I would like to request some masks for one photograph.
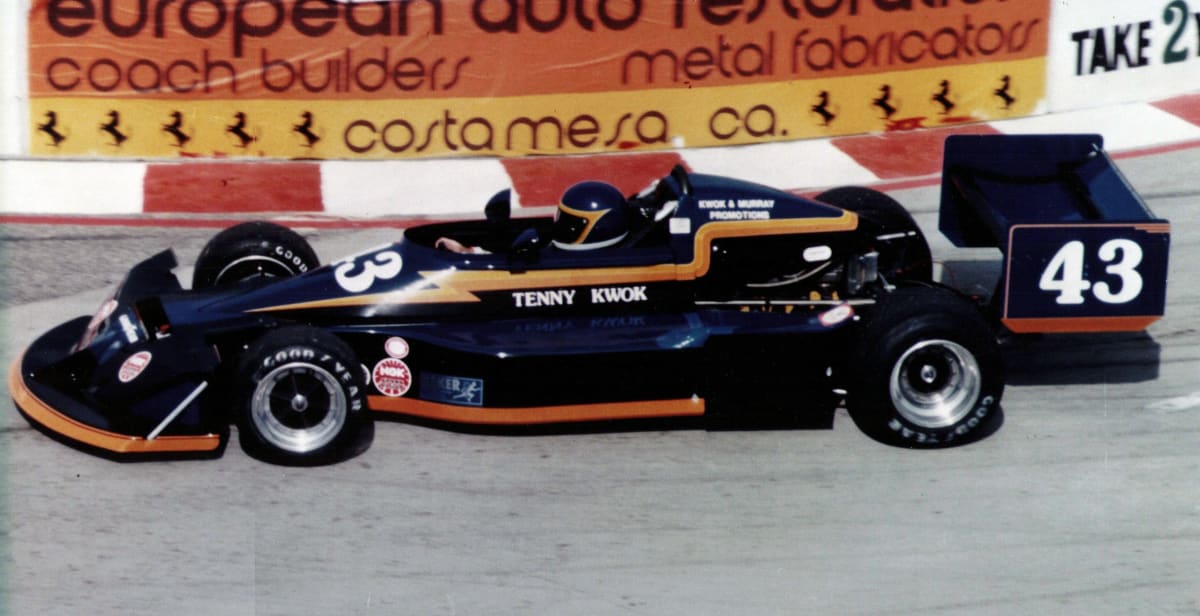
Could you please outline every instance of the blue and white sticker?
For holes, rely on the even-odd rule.
[[[421,396],[430,401],[463,406],[483,406],[484,381],[480,379],[431,373],[421,373]]]

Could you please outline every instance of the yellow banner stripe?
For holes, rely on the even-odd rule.
[[[882,131],[900,121],[923,127],[1020,117],[1036,112],[1045,94],[1045,59],[1037,59],[911,71],[901,73],[708,88],[513,97],[367,101],[212,100],[208,101],[128,100],[81,98],[34,98],[31,103],[31,151],[38,156],[85,155],[150,157],[213,156],[344,159],[365,158],[375,159],[441,156],[507,156],[661,149],[745,144]]]

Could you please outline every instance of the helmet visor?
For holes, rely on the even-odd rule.
[[[559,208],[555,217],[553,240],[561,244],[575,244],[584,239],[584,234],[591,224],[590,220],[584,217],[576,215]]]

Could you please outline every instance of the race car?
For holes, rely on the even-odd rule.
[[[941,225],[959,246],[1000,246],[1006,264],[996,292],[986,304],[934,281],[930,248],[910,213],[886,194],[859,187],[836,188],[808,198],[744,181],[695,173],[678,166],[645,190],[629,197],[602,182],[584,182],[567,190],[553,217],[515,217],[505,190],[484,206],[485,218],[407,228],[396,242],[322,265],[301,235],[266,221],[240,224],[215,235],[199,255],[190,289],[176,279],[174,253],[165,251],[135,266],[98,312],[62,324],[38,338],[10,369],[10,391],[31,423],[74,444],[112,455],[222,452],[233,424],[247,453],[272,462],[303,465],[335,462],[361,452],[377,414],[473,426],[521,426],[686,417],[723,426],[768,416],[829,413],[843,403],[860,429],[880,441],[910,447],[947,446],[977,439],[999,406],[1005,382],[996,331],[1108,331],[1144,328],[1164,313],[1169,224],[1152,215],[1105,155],[1098,136],[956,137],[947,143]]]

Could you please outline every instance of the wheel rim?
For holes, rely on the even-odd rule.
[[[267,256],[246,256],[231,262],[218,272],[214,280],[214,284],[233,283],[259,278],[283,278],[295,275],[295,271],[284,262]]]
[[[917,426],[925,428],[943,428],[956,424],[971,412],[982,388],[982,378],[978,362],[972,353],[963,346],[949,340],[926,340],[910,347],[895,364],[890,377],[890,396],[895,407],[904,419]]]
[[[318,449],[335,440],[346,420],[347,408],[346,397],[335,376],[321,367],[301,362],[294,362],[277,367],[258,382],[251,401],[251,418],[260,435],[272,446],[292,453],[307,453]]]

